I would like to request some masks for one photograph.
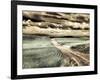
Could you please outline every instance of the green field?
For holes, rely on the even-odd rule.
[[[32,39],[28,38],[23,38],[23,68],[36,68],[51,67],[59,67],[63,65],[64,63],[64,57],[63,59],[61,51],[54,47],[54,46],[51,42],[51,38],[44,36],[37,36],[39,37],[30,38]],[[89,41],[87,38],[54,38],[57,42],[63,46],[71,46],[77,44],[83,44]],[[65,65],[69,66],[71,65],[67,64]]]

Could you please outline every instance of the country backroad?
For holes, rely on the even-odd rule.
[[[77,51],[73,51],[70,47],[71,46],[65,47],[60,45],[60,43],[59,45],[55,39],[51,39],[52,44],[58,49],[61,51],[65,59],[66,59],[66,55],[68,57],[70,57],[70,59],[74,60],[72,61],[76,61],[75,62],[78,66],[83,65],[89,65],[89,54],[81,53]]]

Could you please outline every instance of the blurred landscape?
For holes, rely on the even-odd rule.
[[[22,58],[23,64],[22,64],[24,69],[33,68],[59,67],[65,67],[84,66],[89,66],[90,62],[90,58],[89,60],[90,55],[89,51],[90,45],[89,39],[90,33],[89,35],[90,25],[90,18],[89,14],[83,13],[73,13],[55,12],[48,12],[30,11],[23,11],[22,15],[23,15],[22,27],[23,41],[23,51]]]

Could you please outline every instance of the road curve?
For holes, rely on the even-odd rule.
[[[65,60],[67,56],[68,57],[75,62],[76,65],[79,66],[89,65],[90,61],[89,63],[89,54],[82,53],[77,51],[72,50],[70,47],[71,46],[65,47],[59,44],[58,43],[55,39],[51,39],[52,44],[58,49],[61,51],[64,58]]]

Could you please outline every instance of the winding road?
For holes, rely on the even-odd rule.
[[[89,65],[90,61],[89,63],[89,54],[82,53],[77,51],[75,51],[70,48],[72,46],[66,46],[66,47],[59,44],[55,39],[51,39],[51,41],[54,46],[61,51],[63,56],[65,60],[65,65],[66,63],[66,57],[69,57],[71,60],[72,61],[74,62],[74,64],[72,63],[72,67],[75,63],[75,65],[79,66],[83,66],[87,65],[85,66]]]

